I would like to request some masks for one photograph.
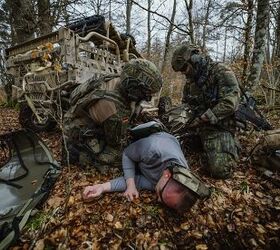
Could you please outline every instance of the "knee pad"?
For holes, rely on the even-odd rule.
[[[211,176],[213,176],[215,178],[223,179],[230,178],[232,175],[232,171],[235,166],[236,166],[236,162],[233,155],[232,155],[228,153],[218,153],[214,154],[207,154],[208,165],[207,163],[207,169]]]

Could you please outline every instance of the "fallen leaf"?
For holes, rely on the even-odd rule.
[[[70,196],[68,202],[69,207],[70,206],[74,204],[75,202],[75,198],[72,196]]]
[[[123,226],[118,220],[114,225],[116,229],[122,229],[123,227]]]
[[[35,245],[34,250],[43,250],[45,248],[44,239],[41,239],[37,241]]]
[[[180,228],[184,230],[188,230],[190,227],[190,223],[189,222],[185,222],[186,223],[182,223],[180,226]]]
[[[113,215],[108,213],[107,212],[106,219],[107,221],[112,222],[114,219]]]
[[[206,244],[198,244],[200,245],[196,245],[196,250],[207,250],[208,248]]]

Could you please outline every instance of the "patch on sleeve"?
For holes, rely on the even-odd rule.
[[[113,115],[117,113],[116,107],[114,102],[104,99],[100,99],[102,100],[99,100],[91,106],[89,108],[89,112],[90,116],[93,120],[95,122],[98,124],[100,124],[104,122],[106,120]]]

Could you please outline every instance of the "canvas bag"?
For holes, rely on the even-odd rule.
[[[156,121],[149,121],[151,122],[144,123],[132,128],[128,129],[129,132],[132,140],[133,141],[139,140],[139,139],[147,137],[152,134],[154,133],[161,132],[166,132],[167,130],[164,125],[160,122]]]
[[[50,191],[60,173],[60,169],[46,146],[40,138],[30,131],[21,130],[0,136],[0,196],[0,249],[6,249],[14,242],[18,239],[20,232],[26,223],[32,211],[38,203],[43,201]]]
[[[193,192],[200,198],[204,198],[209,197],[210,193],[210,189],[196,176],[188,169],[185,167],[183,167],[174,162],[170,162],[168,165],[168,169],[170,169],[172,176],[173,179],[182,184]]]

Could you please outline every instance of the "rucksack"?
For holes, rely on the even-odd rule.
[[[128,129],[130,135],[133,142],[142,138],[148,137],[150,135],[154,133],[161,132],[167,132],[167,130],[163,124],[161,122],[157,121],[149,121],[151,122],[144,123],[134,127]]]
[[[30,131],[22,130],[6,134],[0,136],[0,201],[0,249],[6,249],[18,239],[20,232],[26,223],[31,214],[32,210],[41,202],[46,198],[60,173],[60,169],[47,147],[40,138]]]
[[[275,171],[280,171],[280,129],[278,129],[274,130],[266,131],[258,143],[253,149],[251,153],[251,160],[253,165],[255,166],[264,168]]]

